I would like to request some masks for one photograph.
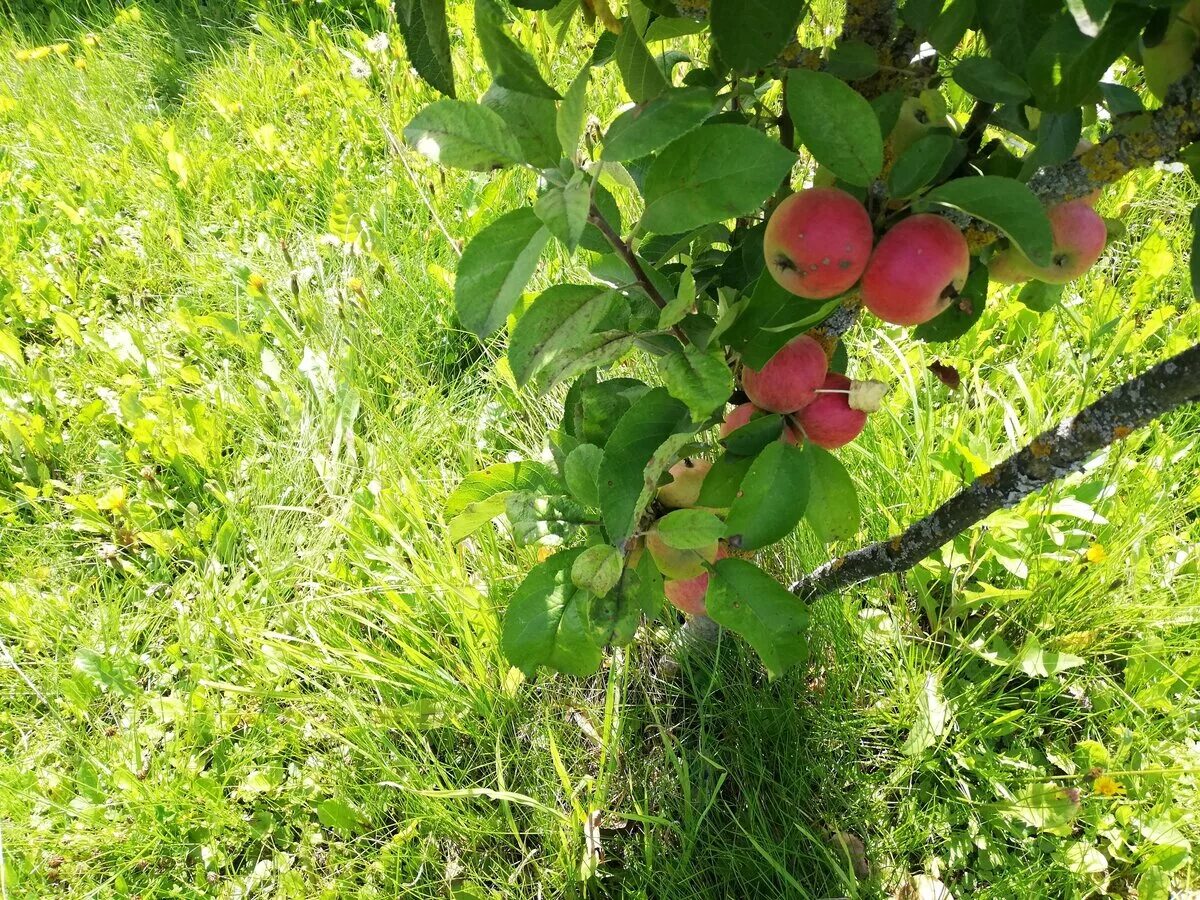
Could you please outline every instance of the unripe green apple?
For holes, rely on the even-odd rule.
[[[1195,64],[1195,55],[1200,42],[1200,2],[1194,1],[1178,5],[1172,9],[1169,23],[1161,41],[1153,47],[1142,47],[1142,57],[1146,85],[1151,94],[1160,101],[1164,99],[1170,87],[1189,73]]]
[[[1023,283],[1030,280],[1033,276],[1028,259],[1014,246],[1009,246],[992,256],[988,263],[988,273],[991,281],[1002,284],[1014,284]]]
[[[771,215],[764,236],[764,255],[768,270],[779,285],[794,294],[805,299],[828,299],[849,290],[859,279],[870,255],[873,239],[872,221],[863,205],[851,195],[835,187],[813,187],[793,194],[783,201]]]
[[[668,508],[681,509],[694,507],[701,491],[703,481],[712,465],[710,461],[697,458],[683,458],[669,469],[672,481],[658,489],[658,499]]]
[[[759,370],[744,365],[742,375],[742,387],[753,405],[770,412],[791,413],[811,402],[828,369],[828,359],[820,343],[807,334],[801,334],[782,348]]]
[[[716,561],[719,543],[715,541],[709,546],[697,549],[681,550],[668,545],[659,531],[656,523],[645,535],[645,545],[654,560],[656,565],[665,578],[673,580],[685,580],[694,578],[706,571],[704,564]]]
[[[970,263],[969,248],[961,231],[946,219],[934,214],[917,214],[902,220],[885,234],[876,246],[862,279],[861,292],[864,306],[881,319],[898,325],[918,325],[935,317],[951,303],[966,282]]]

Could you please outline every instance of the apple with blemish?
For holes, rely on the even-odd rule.
[[[812,401],[828,370],[828,358],[821,344],[806,333],[795,338],[778,351],[760,370],[744,365],[742,373],[742,387],[752,404],[768,412],[785,413],[795,412]]]
[[[795,415],[796,425],[805,438],[814,444],[827,450],[840,448],[855,439],[862,431],[867,420],[867,413],[849,406],[849,393],[853,382],[845,375],[831,372],[827,376],[816,398]]]
[[[868,213],[861,203],[845,191],[832,187],[813,187],[793,194],[778,205],[768,221],[764,236],[764,256],[771,275],[784,289],[802,298],[818,300],[836,296],[850,289],[859,279],[867,263],[873,243],[873,229]]]
[[[1046,212],[1051,226],[1052,242],[1051,263],[1045,266],[1037,266],[1014,245],[999,253],[989,264],[989,276],[998,281],[1013,273],[1024,274],[1022,280],[1034,279],[1051,284],[1064,284],[1080,276],[1094,265],[1102,253],[1107,241],[1107,227],[1102,217],[1093,210],[1086,199],[1078,199],[1052,207]],[[997,277],[998,270],[1002,278]]]
[[[970,263],[969,248],[960,230],[943,217],[932,214],[919,214],[905,218],[884,234],[872,255],[862,279],[861,293],[864,306],[882,320],[900,325],[918,325],[935,317],[952,303],[966,282]]]
[[[718,557],[718,542],[714,540],[711,545],[695,549],[682,550],[671,546],[665,541],[656,522],[645,535],[645,546],[659,570],[669,580],[685,580],[693,578],[705,572],[705,563],[713,563]]]
[[[713,464],[709,461],[697,458],[684,458],[672,466],[669,470],[672,480],[660,488],[657,495],[660,502],[668,508],[679,509],[691,508],[696,505],[704,479]]]

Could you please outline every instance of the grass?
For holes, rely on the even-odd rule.
[[[497,612],[533,557],[490,530],[458,548],[448,542],[439,505],[461,475],[486,462],[539,454],[556,402],[514,391],[495,344],[455,331],[448,290],[456,256],[440,227],[463,239],[529,193],[528,179],[441,173],[387,139],[432,95],[409,75],[394,31],[388,49],[367,40],[389,22],[369,3],[347,15],[324,3],[161,2],[123,9],[99,2],[42,6],[7,1],[0,45],[0,554],[0,897],[868,897],[896,895],[910,874],[936,874],[961,898],[1122,896],[1161,877],[1195,890],[1200,647],[1197,411],[1181,410],[1096,459],[1086,470],[967,534],[907,578],[889,578],[816,604],[811,665],[771,684],[750,651],[727,637],[674,669],[663,662],[675,623],[649,628],[595,678],[521,681],[497,651]],[[1200,194],[1188,176],[1150,171],[1107,193],[1103,210],[1122,216],[1127,234],[1059,309],[1040,316],[997,293],[975,332],[949,346],[919,345],[898,330],[861,322],[850,339],[857,372],[899,385],[862,439],[843,454],[863,492],[867,540],[888,534],[1097,393],[1198,339],[1200,316],[1187,283],[1188,213]],[[829,552],[802,532],[772,564],[795,574]],[[466,97],[487,87],[468,45],[456,61]],[[951,394],[925,370],[935,357],[960,369],[963,387]],[[565,84],[584,51],[581,42],[556,55],[554,81]],[[587,855],[586,825],[597,810],[602,863]],[[618,102],[606,72],[593,97],[602,115]],[[566,256],[550,259],[542,283],[571,274]]]

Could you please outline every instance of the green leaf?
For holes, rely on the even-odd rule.
[[[500,492],[538,490],[547,488],[557,482],[553,473],[544,463],[529,461],[499,463],[467,475],[458,485],[446,500],[444,510],[446,518],[452,518],[464,512],[471,506]]]
[[[900,751],[909,756],[915,756],[936,745],[949,728],[952,720],[952,708],[943,695],[939,675],[930,671],[925,677],[918,699],[915,719],[908,736]]]
[[[1115,0],[1066,0],[1066,4],[1074,19],[1079,30],[1086,35],[1093,37],[1099,34],[1112,10]]]
[[[1014,72],[1024,71],[1026,63],[1034,47],[1049,28],[1060,7],[1057,3],[1047,3],[1042,0],[983,0],[979,5],[979,24],[987,40],[989,55]]]
[[[716,562],[705,599],[708,615],[717,623],[743,637],[758,654],[771,677],[778,677],[791,667],[803,661],[807,656],[808,611],[805,605],[768,574],[744,559],[726,558]]]
[[[644,229],[666,234],[676,233],[755,211],[772,195],[795,161],[795,155],[755,128],[738,125],[705,125],[676,140],[657,156],[646,174],[643,193],[647,204],[641,223]]]
[[[769,66],[795,37],[801,14],[806,6],[805,0],[712,0],[709,15],[712,34],[722,61],[738,72],[750,74]]]
[[[672,396],[686,404],[691,411],[693,421],[702,422],[727,402],[734,389],[733,376],[721,350],[704,351],[690,344],[678,352],[670,353],[660,358],[661,371],[666,389]]]
[[[1136,889],[1137,900],[1171,900],[1171,878],[1164,870],[1156,866],[1149,866],[1141,874],[1138,879]]]
[[[679,286],[674,296],[666,304],[660,312],[658,323],[658,329],[667,329],[679,323],[692,311],[696,300],[696,289],[695,280],[691,265],[689,263],[680,274],[679,281]]]
[[[582,172],[578,172],[564,185],[551,185],[537,198],[534,208],[537,215],[556,238],[572,253],[577,247],[587,224],[591,201],[590,183]]]
[[[1042,678],[1049,677],[1085,664],[1086,660],[1071,653],[1047,650],[1042,647],[1036,636],[1030,635],[1015,659],[1015,666],[1028,676]]]
[[[403,130],[406,141],[433,161],[441,165],[477,171],[487,171],[519,162],[523,157],[521,146],[503,119],[493,110],[475,103],[444,98],[423,108]]]
[[[519,387],[526,385],[546,362],[558,353],[578,347],[610,311],[617,294],[601,285],[557,284],[538,295],[521,316],[513,329],[507,355],[510,367]]]
[[[1151,9],[1137,5],[1123,3],[1114,7],[1105,24],[1096,37],[1089,37],[1079,30],[1074,18],[1067,12],[1060,12],[1033,49],[1026,64],[1025,75],[1039,108],[1044,112],[1065,112],[1083,102],[1093,91],[1111,64],[1124,52],[1132,35],[1137,33],[1150,17]]]
[[[454,77],[444,0],[396,0],[395,7],[398,24],[410,62],[419,75],[437,90],[451,98],[455,96]]]
[[[455,286],[455,305],[462,325],[482,338],[489,335],[503,324],[533,273],[549,235],[533,208],[526,206],[503,215],[481,230],[468,244],[459,262]]]
[[[545,666],[571,675],[584,676],[598,671],[602,658],[601,650],[591,641],[588,624],[588,606],[590,595],[575,586],[569,575],[575,560],[582,552],[582,548],[557,553],[533,568],[512,596],[504,616],[501,635],[501,649],[508,661],[532,678],[539,666]]]
[[[448,524],[450,541],[457,544],[471,535],[481,527],[504,513],[511,491],[501,491],[482,500],[470,504],[461,512],[449,520]]]
[[[1047,312],[1059,303],[1064,289],[1064,285],[1058,285],[1032,280],[1022,286],[1017,299],[1028,308],[1040,313]]]
[[[845,468],[835,456],[819,447],[807,444],[803,452],[808,455],[810,472],[808,503],[805,512],[806,519],[820,540],[826,543],[838,540],[847,540],[856,534],[860,526],[860,508],[855,485]]]
[[[660,387],[648,391],[633,403],[616,424],[606,444],[599,477],[599,488],[602,516],[610,541],[620,543],[632,534],[637,519],[657,484],[657,476],[648,485],[647,469],[660,446],[678,432],[691,433],[688,409]]]
[[[921,137],[914,142],[897,158],[888,177],[888,188],[891,196],[899,198],[908,197],[934,180],[957,140],[953,135],[933,131]]]
[[[954,208],[990,223],[1006,234],[1037,265],[1049,265],[1051,261],[1052,239],[1049,221],[1040,201],[1027,186],[1013,179],[996,176],[977,176],[957,179],[944,183],[924,196],[921,201],[922,208],[937,204]]]
[[[569,497],[529,492],[511,492],[506,499],[505,515],[509,522],[515,542],[518,546],[541,545],[551,547],[560,545],[575,534],[580,526],[590,520],[586,509]]]
[[[841,305],[841,297],[821,304],[799,298],[782,288],[769,273],[764,272],[759,278],[748,300],[734,322],[722,336],[724,342],[741,354],[743,362],[759,369],[781,348],[800,333],[823,321]]]
[[[584,443],[571,450],[564,463],[564,481],[573,496],[587,507],[599,507],[598,477],[603,458],[603,450],[594,444]]]
[[[484,59],[496,83],[511,90],[554,100],[559,99],[559,94],[544,80],[531,56],[505,32],[505,15],[496,0],[475,0],[475,17],[476,33]]]
[[[825,71],[847,81],[862,80],[875,74],[879,68],[877,50],[862,40],[852,40],[840,43],[827,54]]]
[[[945,0],[905,0],[901,8],[900,13],[902,20],[915,31],[924,33],[942,10]]]
[[[739,493],[732,504],[726,522],[730,543],[735,549],[754,550],[776,542],[789,534],[803,517],[808,500],[810,475],[807,456],[798,448],[782,441],[777,441],[766,446],[758,455],[742,482]]]
[[[567,380],[592,368],[606,366],[618,360],[635,346],[639,335],[617,330],[606,330],[589,334],[572,347],[559,351],[542,367],[537,377],[537,386],[544,392],[560,381]]]
[[[575,432],[580,441],[604,446],[618,421],[633,404],[650,389],[648,385],[633,378],[615,378],[587,386],[580,390]]]
[[[962,40],[975,15],[976,9],[976,0],[952,0],[949,4],[937,17],[928,29],[928,41],[944,56],[949,56]]]
[[[682,17],[672,18],[664,16],[659,16],[650,23],[644,35],[644,40],[648,44],[664,41],[701,33],[709,27],[705,21]]]
[[[1200,298],[1200,203],[1192,211],[1190,217],[1190,223],[1192,230],[1192,240],[1190,250],[1189,268],[1193,294],[1196,298]]]
[[[1077,791],[1066,789],[1052,783],[1030,785],[1007,810],[1035,829],[1065,836],[1070,834],[1073,822],[1078,816],[1081,810]]]
[[[979,320],[986,306],[988,281],[988,272],[985,266],[976,263],[970,271],[967,280],[955,301],[933,319],[918,326],[912,333],[915,338],[929,342],[943,342],[955,340],[971,329]]]
[[[1030,89],[1023,79],[994,58],[982,56],[972,56],[961,60],[953,69],[953,79],[966,91],[978,99],[992,103],[1019,103],[1029,97]]]
[[[700,494],[696,505],[711,509],[727,510],[735,498],[742,481],[754,460],[754,456],[740,456],[726,452],[717,458],[702,482]]]
[[[807,147],[817,161],[849,184],[866,187],[881,173],[883,162],[883,142],[878,117],[868,101],[852,88],[832,75],[805,69],[796,69],[789,72],[786,102],[794,124],[797,138]]]
[[[1028,179],[1039,167],[1058,164],[1072,158],[1078,145],[1082,130],[1082,109],[1073,108],[1064,113],[1042,113],[1038,124],[1035,148],[1022,160],[1023,164],[1018,176],[1022,180]]]
[[[783,418],[780,414],[767,413],[760,415],[756,415],[745,425],[737,429],[721,441],[730,453],[737,456],[756,456],[770,444],[780,438],[784,425]]]
[[[595,644],[611,643],[618,646],[628,644],[634,637],[643,615],[654,617],[661,608],[664,598],[663,579],[648,553],[643,553],[636,567],[626,567],[615,588],[602,597],[593,596],[589,605],[589,621],[592,639]]]
[[[626,90],[631,99],[639,104],[651,100],[668,89],[670,83],[647,48],[639,32],[632,22],[625,20],[620,36],[616,40],[614,55]]]
[[[600,215],[619,236],[623,231],[622,220],[620,210],[611,192],[600,183],[596,181],[593,185],[592,201]],[[612,254],[613,247],[594,223],[589,221],[580,240],[580,246],[587,250],[601,254]]]
[[[1141,113],[1145,110],[1141,97],[1134,91],[1124,85],[1102,82],[1099,86],[1109,113],[1113,116]]]
[[[697,550],[710,547],[725,535],[725,526],[720,518],[708,511],[695,508],[674,510],[657,521],[656,526],[661,537],[668,546],[681,550]]]
[[[580,141],[583,135],[587,116],[587,89],[590,77],[591,66],[585,64],[570,84],[558,108],[556,122],[556,132],[563,153],[573,158],[578,150]]]
[[[571,571],[571,577],[576,587],[589,592],[597,597],[602,597],[614,588],[619,580],[624,566],[624,557],[619,549],[608,544],[597,544],[586,548],[574,561]]]
[[[513,91],[493,83],[480,100],[481,104],[497,113],[505,122],[521,148],[521,160],[539,168],[553,167],[562,156],[556,129],[557,108],[555,102],[546,98]]]
[[[317,805],[316,810],[318,820],[323,826],[347,833],[352,834],[357,831],[361,822],[361,817],[355,808],[344,801],[331,798],[323,801]]]
[[[623,161],[637,159],[657,151],[701,125],[714,109],[714,97],[711,89],[704,87],[668,88],[645,105],[636,105],[622,113],[614,120],[605,133],[602,160]]]

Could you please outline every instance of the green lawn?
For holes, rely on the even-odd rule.
[[[461,241],[533,189],[530,175],[443,173],[390,139],[433,94],[412,76],[385,10],[364,0],[356,18],[319,1],[164,0],[131,4],[0,1],[0,854],[0,897],[617,898],[896,896],[911,874],[936,874],[961,898],[1142,896],[1200,888],[1192,843],[1200,838],[1200,412],[1185,408],[1101,455],[1079,474],[970,532],[916,570],[816,603],[810,664],[772,683],[750,649],[727,637],[675,659],[676,621],[647,628],[594,679],[522,678],[498,653],[498,612],[533,557],[492,528],[455,547],[447,536],[440,503],[465,472],[488,462],[539,455],[556,405],[514,388],[498,341],[483,344],[456,329],[449,296],[456,256],[442,229]],[[1200,192],[1187,175],[1151,170],[1107,192],[1101,211],[1123,218],[1127,233],[1058,309],[1040,316],[998,290],[976,330],[952,345],[920,345],[898,329],[863,320],[850,335],[861,375],[897,384],[864,436],[843,454],[865,502],[862,540],[885,537],[1100,392],[1200,339],[1200,314],[1187,279],[1188,215]],[[773,564],[783,577],[817,565],[829,551],[803,529]],[[468,97],[488,87],[472,45],[459,39],[457,80]],[[576,70],[594,36],[577,30],[555,56],[559,86]],[[620,104],[612,73],[602,70],[592,96],[604,114]],[[963,386],[952,393],[926,370],[935,358],[960,369]],[[540,286],[571,274],[563,253],[542,268]],[[602,862],[587,851],[597,820]]]

